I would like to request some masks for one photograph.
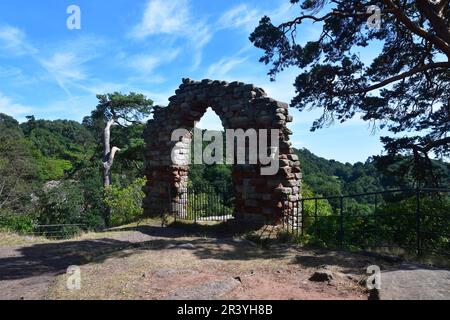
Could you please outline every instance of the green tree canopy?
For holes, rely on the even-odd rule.
[[[27,207],[36,177],[36,162],[32,154],[32,144],[26,140],[19,126],[18,122],[11,117],[0,113],[0,211],[17,210],[23,212]]]

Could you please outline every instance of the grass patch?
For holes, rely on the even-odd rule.
[[[10,247],[21,246],[39,243],[46,243],[51,241],[44,237],[26,236],[20,235],[9,231],[3,230],[4,231],[0,231],[0,247]]]

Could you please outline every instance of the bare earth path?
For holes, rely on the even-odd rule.
[[[395,265],[370,257],[342,252],[314,251],[278,246],[264,250],[245,240],[231,237],[216,237],[169,228],[162,228],[156,225],[147,225],[103,234],[92,234],[72,241],[35,243],[18,246],[0,246],[0,299],[302,299],[367,299],[367,293],[359,281],[365,278],[366,267],[374,263],[386,270],[396,269]],[[66,270],[71,264],[81,267],[81,290],[67,290],[66,285],[67,278]],[[329,270],[334,279],[324,282],[313,282],[308,279],[318,270]]]

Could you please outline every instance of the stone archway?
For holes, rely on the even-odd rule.
[[[176,94],[169,99],[170,103],[168,107],[155,107],[154,118],[149,120],[145,131],[146,151],[145,156],[147,184],[144,188],[145,196],[143,203],[144,213],[148,216],[161,214],[161,210],[167,210],[176,215],[178,208],[187,205],[187,199],[184,194],[187,186],[189,167],[187,163],[175,165],[172,161],[171,153],[175,146],[181,149],[181,154],[189,154],[194,124],[199,121],[210,106],[220,118],[225,129],[277,129],[279,136],[279,169],[276,175],[262,176],[260,171],[261,165],[234,165],[232,177],[235,190],[235,214],[237,219],[262,220],[266,223],[278,223],[280,219],[300,209],[294,203],[299,199],[301,192],[301,176],[300,163],[289,142],[290,130],[285,125],[293,119],[288,113],[288,105],[268,97],[263,89],[239,82],[214,81],[206,79],[200,82],[184,78],[181,86],[176,90]],[[172,132],[177,129],[187,129],[188,133],[178,141],[171,141]]]

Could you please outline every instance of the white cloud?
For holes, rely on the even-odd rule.
[[[35,56],[35,60],[45,69],[52,78],[69,97],[72,97],[69,87],[80,87],[82,82],[88,79],[92,80],[89,76],[86,67],[87,63],[101,56],[101,48],[107,47],[107,43],[103,40],[96,37],[84,36],[61,43],[51,48],[51,53],[44,58],[43,55]]]
[[[152,35],[165,34],[177,37],[185,37],[190,38],[195,47],[203,47],[211,39],[211,34],[208,26],[202,22],[194,19],[191,14],[188,0],[173,0],[169,1],[159,0],[149,0],[147,5],[141,22],[132,29],[131,36],[138,39],[142,39]]]
[[[87,62],[98,56],[98,48],[105,47],[105,43],[100,39],[87,36],[76,38],[45,51],[53,50],[50,54],[46,54],[32,46],[27,40],[26,34],[22,31],[15,27],[9,26],[0,26],[0,51],[4,51],[16,55],[25,55],[29,57],[41,67],[46,70],[51,80],[56,82],[59,87],[70,97],[71,95],[67,85],[75,85],[77,81],[81,81],[87,79],[83,65]],[[15,76],[19,77],[22,75],[19,69],[0,69],[0,77],[13,72]],[[49,78],[48,76],[39,77],[45,80]]]
[[[13,102],[13,101],[10,97],[3,95],[0,91],[0,112],[3,113],[7,114],[14,117],[18,117],[30,114],[32,112],[32,108],[18,103]]]
[[[142,40],[150,36],[161,35],[166,35],[176,39],[183,38],[188,40],[188,45],[193,48],[194,64],[192,69],[196,69],[200,65],[202,58],[202,48],[212,39],[212,31],[208,25],[191,14],[190,5],[189,0],[174,0],[170,1],[156,0],[149,0],[145,9],[141,22],[135,26],[130,34],[130,36],[136,39]],[[148,62],[150,66],[155,63],[155,59],[149,59]]]
[[[80,60],[78,56],[71,52],[60,52],[54,54],[47,60],[41,60],[42,65],[51,73],[63,81],[72,80],[82,80],[86,78],[86,77],[82,69],[83,60]]]
[[[238,58],[240,57],[233,57],[231,58],[224,58],[217,62],[209,66],[207,73],[207,77],[210,78],[223,78],[227,76],[230,71],[231,71],[238,66],[242,64],[248,60],[248,57]]]
[[[8,81],[8,83],[18,85],[23,85],[27,84],[34,83],[37,79],[34,75],[25,74],[23,70],[17,67],[13,66],[0,66],[0,79],[2,79],[2,81]]]
[[[147,4],[142,21],[134,29],[132,33],[133,36],[139,38],[144,38],[150,35],[163,33],[170,34],[184,32],[185,26],[189,24],[189,15],[188,0],[174,0],[170,1],[158,0],[151,0]]]
[[[34,54],[38,51],[26,42],[26,36],[24,32],[17,28],[10,26],[0,26],[0,48],[6,51],[15,55]]]
[[[134,70],[142,74],[148,75],[152,73],[156,69],[160,66],[171,62],[176,59],[180,52],[180,49],[172,49],[174,50],[165,51],[161,52],[157,55],[150,54],[148,55],[143,54],[135,55],[126,58],[127,61],[130,61],[129,64]]]
[[[90,94],[95,97],[95,95],[100,94],[104,94],[119,91],[128,91],[128,84],[123,82],[120,83],[106,82],[99,79],[93,79],[90,83],[86,84],[79,82],[72,83],[73,86],[86,92]]]
[[[95,96],[91,94],[87,95],[73,96],[66,99],[55,100],[50,103],[45,103],[45,105],[40,106],[36,113],[37,117],[43,117],[51,119],[67,118],[74,119],[80,121],[86,116],[94,109],[98,102]]]
[[[154,101],[154,105],[167,106],[169,103],[169,97],[173,96],[174,92],[174,90],[173,89],[169,89],[164,91],[150,91],[144,90],[140,89],[142,90],[136,90],[143,94],[150,99]]]
[[[242,4],[232,8],[224,13],[219,19],[217,25],[219,29],[226,28],[243,28],[247,31],[252,30],[257,26],[258,22],[262,15],[257,9],[250,9],[246,4]]]

